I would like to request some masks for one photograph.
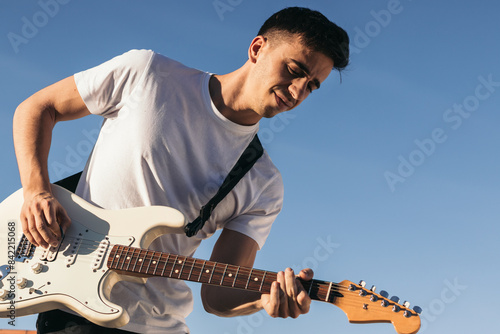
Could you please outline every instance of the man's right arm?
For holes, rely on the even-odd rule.
[[[64,209],[52,195],[49,180],[47,163],[52,136],[52,131],[56,122],[77,119],[90,114],[77,89],[73,75],[41,90],[30,97],[20,104],[16,110],[13,122],[13,133],[15,150],[23,188],[24,204],[20,215],[23,231],[33,245],[45,247],[57,244],[61,237],[61,227],[64,231],[70,225],[70,220]]]

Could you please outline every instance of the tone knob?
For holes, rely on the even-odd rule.
[[[17,277],[16,284],[20,289],[24,289],[27,285],[28,281],[27,279],[23,277],[19,277],[18,279]]]
[[[9,292],[8,291],[4,289],[0,289],[0,299],[1,301],[5,301],[8,297],[9,296]]]
[[[42,271],[43,267],[43,264],[39,262],[36,263],[31,266],[31,268],[32,272],[36,274],[38,274]]]

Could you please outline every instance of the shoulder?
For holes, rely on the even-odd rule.
[[[283,197],[284,189],[282,176],[279,170],[265,149],[262,156],[255,164],[253,169],[252,167],[250,174],[252,181],[259,185],[263,193],[269,192],[273,194],[272,197]]]

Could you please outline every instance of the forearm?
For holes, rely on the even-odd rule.
[[[19,105],[15,113],[13,121],[13,135],[15,151],[19,169],[21,181],[24,189],[25,195],[30,194],[32,196],[45,191],[50,192],[50,183],[48,173],[47,163],[52,135],[52,130],[56,122],[54,110],[49,106],[40,105],[34,98],[30,98]]]
[[[202,299],[205,310],[210,313],[223,317],[232,317],[252,314],[263,309],[261,301],[261,294],[256,292],[247,291],[208,285],[203,285],[201,291]]]

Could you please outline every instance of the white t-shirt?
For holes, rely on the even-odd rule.
[[[101,115],[105,118],[94,149],[85,168],[76,192],[81,197],[103,208],[116,209],[141,206],[164,205],[179,209],[190,222],[197,217],[200,209],[215,194],[234,164],[258,130],[258,125],[244,126],[232,122],[219,113],[211,100],[208,87],[210,74],[190,68],[154,52],[143,50],[132,50],[94,68],[75,74],[75,80],[80,94],[91,113]],[[192,256],[202,240],[211,236],[217,229],[226,228],[240,232],[252,238],[262,247],[269,233],[273,222],[282,207],[283,187],[281,176],[265,151],[262,156],[231,192],[217,207],[203,228],[196,236],[189,238],[181,234],[160,236],[149,248],[170,253]],[[192,293],[183,281],[163,278],[150,278],[146,285],[120,281],[112,290],[111,299],[125,308],[132,318],[122,329],[143,333],[189,333],[184,319],[192,310]]]

